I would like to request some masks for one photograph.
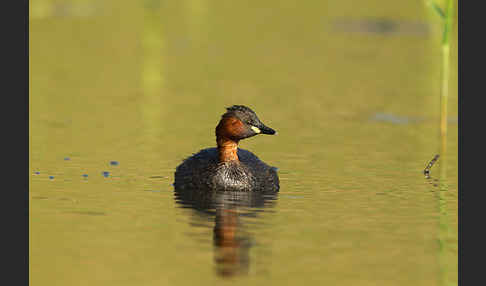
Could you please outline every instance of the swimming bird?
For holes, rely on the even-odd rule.
[[[269,166],[251,152],[238,147],[239,141],[260,134],[275,135],[276,131],[261,122],[254,111],[244,105],[233,105],[226,110],[215,129],[217,147],[203,149],[183,161],[176,169],[174,187],[180,190],[209,191],[279,191],[279,179],[277,173],[277,168]]]

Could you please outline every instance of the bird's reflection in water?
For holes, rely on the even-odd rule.
[[[198,215],[214,217],[213,241],[214,249],[214,256],[217,274],[223,277],[229,277],[248,273],[250,264],[249,257],[249,251],[255,240],[250,234],[248,227],[244,225],[242,217],[257,217],[259,212],[266,208],[273,206],[277,198],[278,193],[273,191],[251,192],[233,192],[229,191],[221,192],[203,192],[196,190],[179,190],[175,189],[175,200],[184,207],[194,209]]]

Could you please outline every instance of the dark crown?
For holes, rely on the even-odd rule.
[[[233,106],[226,108],[228,112],[234,112],[238,111],[243,112],[247,112],[254,113],[254,111],[247,107],[242,105],[233,105]]]

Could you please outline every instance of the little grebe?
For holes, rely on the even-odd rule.
[[[276,131],[264,125],[250,108],[240,105],[235,105],[227,109],[216,128],[216,134],[217,148],[206,148],[186,159],[176,169],[174,187],[179,190],[224,191],[279,191],[279,179],[275,167],[268,166],[252,153],[246,150],[238,148],[239,140],[251,137],[260,134],[276,135]]]

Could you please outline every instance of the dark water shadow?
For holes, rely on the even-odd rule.
[[[212,240],[214,248],[214,259],[217,275],[224,278],[228,278],[238,275],[245,275],[249,273],[250,260],[249,255],[250,248],[254,245],[256,240],[250,233],[249,228],[256,226],[253,224],[244,224],[243,217],[250,217],[257,218],[263,210],[273,207],[276,203],[278,192],[273,191],[235,192],[230,191],[218,192],[202,192],[198,190],[179,190],[175,188],[175,201],[180,207],[193,209],[197,218],[214,222]]]
[[[387,18],[375,18],[353,19],[340,18],[335,20],[331,23],[333,31],[340,32],[367,34],[373,34],[389,36],[394,35],[403,35],[428,36],[430,32],[430,28],[428,24],[424,22],[401,21]]]
[[[424,118],[419,117],[403,116],[398,115],[390,113],[377,112],[372,115],[369,119],[373,121],[385,122],[399,125],[403,124],[418,123],[424,121]]]

